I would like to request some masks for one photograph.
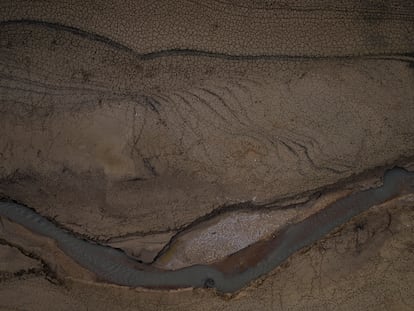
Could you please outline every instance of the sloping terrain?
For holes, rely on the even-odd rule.
[[[140,263],[171,269],[217,261],[271,236],[281,228],[305,219],[351,193],[378,186],[385,171],[397,165],[413,171],[414,144],[414,5],[408,1],[229,1],[66,1],[2,1],[0,8],[0,199],[14,200],[29,207],[76,236],[120,249]],[[170,308],[190,308],[199,298],[204,309],[237,309],[258,304],[258,309],[320,309],[323,304],[329,309],[367,307],[374,297],[381,297],[374,304],[400,310],[413,305],[409,286],[414,270],[409,266],[412,198],[406,193],[401,202],[394,200],[367,213],[367,227],[388,213],[401,223],[394,235],[385,230],[362,250],[350,247],[349,242],[365,233],[349,224],[327,239],[343,250],[341,254],[328,249],[329,264],[320,253],[319,243],[303,254],[295,254],[289,266],[280,268],[260,282],[229,298],[218,297],[211,290],[159,291],[116,289],[127,307],[137,297],[154,309]],[[52,243],[42,240],[36,249],[28,249],[23,239],[10,243],[14,228],[7,235],[3,229],[1,258],[35,255],[35,262],[20,259],[1,270],[0,296],[4,297],[37,289],[25,299],[32,301],[41,296],[38,309],[45,308],[41,301],[55,301],[57,310],[88,304],[90,309],[111,286],[96,283],[88,272],[69,262]],[[20,308],[24,301],[10,299],[1,307]],[[84,290],[94,296],[89,303],[75,293]],[[54,279],[55,273],[60,281],[49,284],[41,278]]]

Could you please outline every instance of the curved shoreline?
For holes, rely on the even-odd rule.
[[[395,168],[386,172],[384,176],[384,184],[379,187],[357,192],[335,202],[319,212],[298,223],[293,224],[282,230],[274,239],[257,243],[264,251],[261,257],[254,256],[248,266],[237,267],[237,253],[230,256],[217,264],[209,265],[196,265],[172,271],[157,270],[139,263],[120,251],[109,247],[96,244],[80,239],[61,229],[29,208],[15,203],[7,202],[0,202],[0,216],[6,217],[32,231],[55,240],[59,248],[78,263],[109,283],[133,287],[169,288],[204,287],[212,287],[221,292],[227,293],[239,290],[255,279],[273,270],[290,256],[302,248],[310,245],[350,219],[373,206],[383,203],[397,196],[405,190],[414,190],[414,174],[399,168]],[[250,252],[257,256],[254,244],[240,252]]]

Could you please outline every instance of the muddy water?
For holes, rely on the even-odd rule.
[[[61,229],[32,210],[19,204],[8,202],[0,202],[0,216],[6,217],[15,222],[37,233],[54,239],[63,251],[81,265],[93,272],[102,279],[109,282],[132,287],[179,288],[184,287],[213,287],[222,292],[233,292],[239,290],[253,280],[271,271],[298,250],[313,243],[340,225],[374,205],[380,204],[397,196],[406,191],[414,191],[414,173],[410,173],[402,169],[396,168],[385,173],[383,186],[355,193],[337,201],[321,211],[296,224],[292,224],[271,240],[259,242],[214,265],[196,265],[173,271],[165,271],[152,268],[138,263],[119,250],[80,239]]]

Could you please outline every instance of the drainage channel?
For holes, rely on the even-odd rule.
[[[36,233],[55,240],[59,248],[79,264],[94,273],[101,279],[107,282],[130,287],[165,288],[200,288],[205,287],[214,288],[223,293],[230,293],[239,290],[254,280],[270,272],[297,251],[312,244],[339,226],[345,223],[355,216],[375,205],[381,204],[396,197],[405,191],[414,192],[414,174],[400,168],[394,168],[386,172],[384,176],[384,182],[382,186],[354,193],[333,203],[329,206],[302,221],[288,226],[280,232],[272,239],[254,244],[222,261],[211,265],[195,265],[177,270],[161,270],[139,263],[119,250],[81,239],[60,228],[31,209],[19,204],[11,202],[0,202],[0,216],[5,217]],[[236,265],[237,256],[245,256],[253,260],[243,260],[249,264],[242,267]],[[253,254],[257,256],[248,256]]]

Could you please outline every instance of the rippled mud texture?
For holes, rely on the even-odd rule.
[[[200,264],[211,265],[224,263],[227,257],[249,245],[264,245],[259,252],[267,255],[271,220],[275,218],[275,229],[282,230],[288,222],[297,223],[330,205],[319,200],[328,192],[340,199],[364,189],[380,187],[383,170],[397,166],[408,168],[414,157],[414,58],[414,5],[409,1],[295,1],[227,0],[187,1],[22,1],[2,0],[0,6],[0,198],[10,198],[27,206],[79,238],[122,249],[123,253],[108,251],[113,261],[140,269],[147,266],[174,269]],[[157,309],[155,301],[189,307],[198,297],[203,308],[235,309],[318,309],[330,302],[322,297],[336,296],[339,308],[358,309],[356,302],[368,301],[368,296],[381,297],[370,305],[401,310],[410,303],[403,285],[409,270],[399,255],[389,255],[395,268],[383,270],[389,282],[383,286],[371,263],[360,263],[371,272],[363,278],[374,282],[365,286],[346,283],[346,273],[337,278],[332,272],[329,277],[340,284],[329,293],[314,287],[315,281],[306,278],[311,268],[295,268],[304,274],[304,281],[290,272],[283,278],[253,290],[245,289],[240,292],[251,303],[224,303],[210,291],[195,290],[173,294],[134,291],[130,294],[148,302],[148,309]],[[38,255],[40,266],[22,261],[5,274],[4,291],[21,286],[22,292],[38,286],[33,292],[42,297],[41,287],[76,308],[82,299],[74,300],[55,285],[43,284],[42,277],[56,284],[79,280],[74,287],[105,292],[107,285],[96,285],[97,276],[75,262],[56,246],[52,239],[42,237],[4,219],[5,249],[20,247],[22,256]],[[394,237],[382,236],[386,246],[375,245],[377,251],[395,250]],[[293,217],[278,217],[277,209],[286,211],[297,204],[303,204]],[[249,264],[250,253],[246,253],[246,263],[235,264],[234,269],[244,270]],[[334,256],[330,267],[351,262]],[[282,294],[287,279],[295,281],[286,295]],[[407,236],[408,229],[402,225],[396,236]],[[238,237],[227,234],[232,228],[242,233]],[[352,270],[356,279],[361,281],[361,270]],[[408,243],[398,249],[407,256]],[[311,287],[296,292],[299,283]],[[198,244],[214,250],[207,254]],[[240,223],[231,223],[231,212]],[[312,265],[298,254],[303,265]],[[280,303],[277,307],[271,305],[269,298]],[[365,180],[366,184],[355,184],[355,180]]]
[[[2,160],[0,170],[0,192],[33,207],[44,215],[55,218],[66,227],[94,238],[105,239],[133,233],[140,235],[176,231],[197,219],[224,205],[249,201],[255,204],[267,203],[325,186],[373,167],[386,165],[412,155],[414,127],[413,72],[407,61],[378,59],[268,60],[232,60],[194,55],[163,57],[142,60],[129,53],[74,34],[33,25],[7,25],[2,26],[2,35],[9,44],[1,46],[2,73],[0,77],[2,115],[0,148]]]

